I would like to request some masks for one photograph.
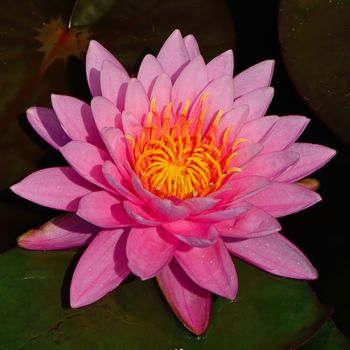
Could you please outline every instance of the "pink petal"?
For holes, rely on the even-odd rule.
[[[31,125],[40,136],[47,142],[52,146],[57,149],[58,149],[65,144],[71,140],[63,130],[59,122],[55,113],[52,109],[48,108],[40,107],[31,107],[26,111],[28,120]]]
[[[174,109],[177,115],[179,115],[186,101],[189,100],[192,104],[203,89],[207,85],[208,81],[205,63],[202,56],[198,56],[190,62],[182,71],[179,75],[174,84],[172,91],[172,100],[174,103]]]
[[[125,252],[127,234],[121,229],[115,230],[105,230],[100,232],[90,244],[80,259],[74,272],[71,284],[70,293],[70,303],[72,308],[76,308],[90,304],[101,298],[114,289],[127,277],[130,272],[127,264],[127,260]]]
[[[93,185],[83,179],[70,167],[54,167],[40,170],[31,174],[18,183],[12,186],[11,190],[18,195],[26,199],[44,206],[56,209],[75,212],[77,208],[80,198],[85,195],[96,189]]]
[[[219,122],[217,134],[217,139],[216,146],[219,146],[227,129],[230,129],[229,135],[228,135],[225,147],[223,148],[223,152],[228,151],[234,141],[237,137],[237,135],[241,129],[243,127],[249,112],[249,106],[243,105],[239,107],[232,109],[223,115]]]
[[[138,117],[129,112],[123,111],[122,115],[121,116],[122,128],[124,132],[125,135],[129,135],[135,137],[135,136],[139,137],[140,136],[142,131],[145,124],[141,123]]]
[[[211,60],[207,65],[207,69],[209,81],[211,81],[220,77],[224,75],[227,75],[232,78],[233,74],[234,64],[234,59],[233,52],[232,50],[228,50]]]
[[[275,116],[265,116],[267,117],[252,120],[244,125],[239,132],[237,136],[239,138],[244,138],[247,140],[245,145],[261,142],[266,134],[267,134],[279,119],[279,117]]]
[[[143,203],[133,192],[129,182],[124,178],[116,166],[110,161],[106,161],[103,166],[102,169],[103,174],[107,181],[114,190],[120,195],[136,204],[142,205]]]
[[[158,115],[159,116],[163,116],[166,108],[169,103],[171,100],[171,96],[172,84],[170,78],[165,74],[160,74],[156,79],[153,86],[150,96],[154,97],[156,101],[156,111]]]
[[[320,195],[300,185],[295,184],[273,183],[272,185],[249,199],[250,203],[259,208],[276,217],[282,217],[302,210],[316,203],[321,200]]]
[[[261,153],[263,149],[263,145],[259,144],[260,143],[257,143],[253,144],[249,144],[240,148],[237,155],[232,161],[230,166],[232,166],[241,167],[241,168],[253,159],[259,154]]]
[[[159,52],[157,59],[161,64],[165,72],[174,80],[185,65],[189,62],[190,58],[186,47],[180,31],[176,29],[169,37],[165,42]]]
[[[266,87],[264,88],[256,89],[236,99],[233,104],[235,108],[242,105],[249,105],[249,114],[246,121],[248,121],[260,118],[264,116],[272,99],[275,90],[271,87]]]
[[[279,118],[263,141],[264,148],[263,153],[276,151],[283,150],[294,142],[301,135],[310,120],[306,117],[294,115],[290,115]]]
[[[274,66],[274,60],[265,60],[255,65],[250,67],[239,74],[233,78],[233,83],[235,98],[237,98],[256,89],[266,87],[270,85],[272,78]]]
[[[253,207],[248,211],[237,217],[233,219],[222,221],[216,224],[215,225],[219,232],[221,236],[236,238],[249,238],[262,236],[277,232],[277,231],[281,230],[281,227],[277,220],[272,216],[259,209]]]
[[[279,152],[273,152],[269,153],[261,154],[256,157],[244,167],[241,173],[236,174],[236,178],[248,176],[252,175],[261,176],[265,177],[271,180],[283,173],[287,169],[297,162],[299,158],[299,154],[295,152],[285,151],[281,151]]]
[[[164,222],[163,226],[166,230],[180,240],[184,242],[189,246],[202,247],[210,246],[216,242],[218,238],[218,234],[217,231],[213,225],[206,223],[196,222],[188,220],[179,220],[171,222],[165,223]]]
[[[89,222],[97,226],[104,228],[113,228],[129,226],[135,224],[135,223],[128,215],[125,210],[122,202],[114,196],[104,191],[96,191],[84,196],[80,201],[79,206],[77,211],[77,215]]]
[[[105,179],[102,172],[102,167],[105,161],[110,159],[109,154],[105,151],[97,147],[85,142],[79,141],[71,141],[61,148],[61,152],[64,157],[71,166],[85,179],[94,184],[107,190],[111,190],[111,187]]]
[[[195,38],[192,34],[190,34],[184,37],[184,42],[188,52],[188,54],[191,60],[193,60],[196,56],[200,55],[200,50],[197,42]]]
[[[180,245],[175,256],[177,261],[191,279],[201,287],[216,294],[232,300],[235,299],[238,288],[238,281],[236,271],[230,256],[222,240],[220,238],[214,245],[203,248],[194,247],[190,248],[183,245],[183,249],[180,250]]]
[[[130,179],[130,175],[127,169],[129,150],[127,142],[123,133],[120,129],[114,128],[107,128],[102,131],[102,137],[105,144],[110,155],[113,159],[120,173],[124,178],[128,180]]]
[[[89,243],[94,236],[99,232],[99,228],[81,219],[73,214],[67,214],[56,217],[38,228],[32,229],[19,237],[17,240],[18,245],[23,248],[33,250],[57,250],[66,249],[84,246]]]
[[[93,117],[90,106],[84,102],[71,96],[57,95],[51,95],[52,104],[61,125],[66,134],[73,140],[84,141],[101,147],[102,142]]]
[[[143,59],[140,66],[138,73],[137,78],[142,84],[147,94],[150,95],[151,90],[154,83],[157,77],[164,72],[162,67],[159,62],[153,55],[147,54]]]
[[[130,113],[134,115],[137,119],[141,125],[145,126],[145,119],[150,109],[148,97],[144,88],[140,81],[132,77],[129,82],[127,88],[125,100],[125,111]],[[135,133],[131,134],[134,135]]]
[[[251,206],[247,203],[243,203],[243,204],[226,208],[224,209],[215,209],[205,213],[202,213],[198,215],[194,216],[191,217],[191,220],[198,222],[218,222],[224,220],[230,219],[231,220],[236,217],[244,213],[248,210],[249,210]]]
[[[189,216],[190,211],[188,207],[183,204],[178,205],[174,203],[168,199],[156,198],[151,200],[148,204],[152,211],[164,221],[174,221],[178,220],[183,219]]]
[[[103,62],[102,69],[100,75],[101,92],[103,97],[104,97],[113,103],[119,110],[123,110],[124,107],[127,84],[130,79],[125,69],[121,69],[114,64],[107,60]]]
[[[310,262],[301,251],[279,233],[275,233],[270,235],[262,237],[243,240],[226,241],[225,244],[228,250],[233,254],[257,266],[262,269],[267,271],[273,274],[285,277],[310,280],[318,278],[317,272]]]
[[[287,150],[298,153],[300,157],[298,162],[288,169],[276,179],[281,182],[294,182],[299,180],[313,172],[321,167],[329,161],[336,153],[336,151],[330,148],[323,146],[315,144],[299,143],[293,143]]]
[[[173,256],[178,242],[176,238],[170,235],[160,227],[144,227],[138,228],[134,227],[131,230],[127,240],[126,251],[129,269],[143,280],[151,278],[157,275],[162,268],[169,263]]]
[[[200,214],[202,212],[206,210],[212,209],[218,202],[219,204],[219,200],[215,200],[214,198],[206,197],[193,197],[195,198],[184,199],[184,204],[188,206],[192,215]]]
[[[233,90],[231,82],[232,78],[228,76],[222,76],[215,80],[211,81],[207,87],[204,90],[204,92],[209,94],[205,102],[206,110],[206,116],[204,120],[203,126],[203,130],[206,130],[208,126],[214,119],[219,111],[222,110],[225,112],[230,111],[233,107]]]
[[[123,204],[126,211],[130,217],[138,223],[145,226],[157,226],[161,225],[159,218],[152,213],[146,208],[142,206],[133,203],[129,201],[124,201]]]
[[[262,191],[268,187],[271,186],[271,182],[267,179],[263,177],[257,176],[249,176],[245,177],[235,179],[234,176],[230,183],[232,187],[229,191],[213,193],[213,197],[217,199],[222,199],[230,202],[235,201],[246,199],[251,197]]]
[[[131,181],[133,188],[137,194],[144,202],[144,203],[148,204],[149,201],[159,198],[151,192],[145,189],[142,184],[141,181],[138,176],[134,173],[131,178]]]
[[[163,268],[157,277],[158,283],[165,297],[173,311],[183,324],[192,332],[197,335],[200,335],[204,333],[208,326],[210,314],[210,306],[211,302],[210,297],[210,292],[200,287],[191,280],[184,272],[174,259],[171,263]]]
[[[104,128],[113,127],[121,128],[121,113],[114,104],[105,98],[101,96],[97,96],[92,99],[91,104],[91,108],[95,123],[100,134]]]
[[[115,65],[119,69],[123,71],[127,74],[124,68],[114,56],[100,44],[96,40],[91,40],[87,51],[86,60],[86,73],[89,86],[92,96],[99,96],[103,93],[101,92],[100,79],[100,73],[104,61],[109,61]]]

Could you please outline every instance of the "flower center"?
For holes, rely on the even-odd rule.
[[[230,145],[226,144],[232,128],[228,128],[217,138],[219,123],[224,112],[223,110],[219,110],[207,132],[202,135],[202,129],[206,110],[205,101],[208,94],[203,94],[196,108],[189,114],[190,101],[186,102],[180,114],[171,127],[171,117],[172,103],[169,103],[161,119],[156,112],[155,103],[155,98],[152,98],[146,124],[139,136],[133,137],[129,135],[125,136],[130,142],[134,168],[135,172],[140,178],[145,188],[163,198],[174,196],[182,199],[206,195],[217,190],[226,176],[234,172],[241,172],[240,168],[231,166],[232,160],[237,154],[236,149],[239,144],[245,141],[245,139],[237,139]]]

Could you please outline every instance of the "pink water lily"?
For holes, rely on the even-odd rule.
[[[131,78],[117,59],[96,41],[91,40],[86,59],[87,80],[93,97],[90,105],[70,96],[52,95],[52,108],[32,107],[27,112],[28,120],[39,135],[62,154],[70,166],[44,169],[33,173],[11,188],[16,194],[41,205],[69,212],[20,237],[18,243],[26,249],[51,250],[87,246],[74,272],[70,293],[71,306],[75,308],[95,302],[119,285],[131,272],[143,279],[156,277],[160,287],[172,309],[187,328],[196,334],[203,334],[209,323],[211,293],[233,300],[238,291],[238,279],[230,253],[276,275],[301,279],[316,279],[317,272],[301,251],[279,233],[281,228],[277,218],[300,211],[319,201],[320,195],[296,183],[334,157],[335,151],[324,146],[295,142],[309,121],[303,116],[264,116],[275,91],[270,85],[274,64],[272,60],[263,61],[233,77],[233,53],[229,49],[206,64],[192,35],[184,37],[176,29],[165,42],[157,56],[146,55],[135,78]]]

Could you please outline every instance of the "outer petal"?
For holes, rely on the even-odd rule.
[[[47,142],[52,146],[57,149],[66,144],[70,139],[64,131],[61,126],[54,111],[50,108],[38,107],[31,107],[26,111],[28,120],[37,133]]]
[[[240,148],[238,153],[236,157],[232,159],[231,166],[242,167],[256,157],[257,155],[261,153],[263,149],[263,145],[258,143],[254,143],[256,144],[249,144]]]
[[[230,184],[232,187],[229,191],[213,193],[213,197],[217,199],[219,198],[230,202],[235,201],[246,199],[253,196],[262,191],[272,184],[268,179],[258,176],[247,176],[247,177],[235,179],[232,179]]]
[[[227,207],[223,209],[216,209],[194,216],[191,217],[191,220],[198,222],[218,222],[224,220],[230,219],[231,220],[249,210],[251,206],[247,203],[243,203],[240,205],[233,206],[231,207]]]
[[[292,151],[298,153],[300,157],[299,161],[287,170],[277,178],[278,181],[283,182],[294,182],[308,175],[321,167],[329,161],[336,153],[336,151],[330,148],[323,146],[315,144],[299,143],[293,143],[287,150]]]
[[[108,183],[105,179],[102,173],[102,167],[105,161],[110,159],[109,154],[105,151],[88,143],[80,141],[72,141],[68,143],[68,144],[61,148],[61,152],[64,157],[71,166],[84,178],[90,182],[108,190],[112,190],[111,186]]]
[[[143,59],[140,66],[138,73],[137,78],[142,84],[144,87],[147,94],[149,95],[150,93],[155,80],[158,76],[164,72],[162,67],[159,62],[153,55],[147,54]]]
[[[89,86],[92,96],[101,96],[100,76],[100,72],[102,68],[103,62],[107,60],[114,64],[116,67],[123,71],[123,69],[127,75],[127,73],[123,67],[115,57],[107,50],[100,44],[96,40],[91,40],[87,51],[86,60],[86,73]]]
[[[247,140],[245,145],[257,143],[261,142],[274,125],[280,118],[277,116],[268,116],[252,120],[244,125],[239,132],[237,137],[241,138],[245,138]]]
[[[184,103],[188,100],[193,103],[194,101],[205,86],[207,85],[208,81],[205,63],[202,56],[198,56],[193,60],[184,68],[175,82],[172,91],[172,100],[174,103],[174,110],[178,116],[184,106]]]
[[[261,268],[273,274],[285,277],[310,280],[318,277],[316,270],[302,252],[289,241],[278,233],[275,233],[270,235],[258,238],[254,238],[245,240],[238,240],[226,241],[225,244],[228,250],[233,254]]]
[[[208,77],[210,81],[218,78],[224,75],[227,75],[232,78],[233,74],[234,64],[233,50],[228,50],[211,60],[207,65]]]
[[[191,60],[192,60],[199,55],[200,55],[200,50],[197,42],[195,38],[192,34],[190,34],[184,37],[184,42],[188,52],[188,54]]]
[[[90,244],[80,259],[73,275],[70,291],[70,302],[72,307],[76,308],[93,303],[118,286],[127,276],[130,272],[127,264],[127,260],[125,250],[127,234],[121,229],[109,230],[101,231]]]
[[[19,237],[17,240],[17,244],[22,248],[34,250],[56,250],[73,248],[83,246],[89,243],[94,236],[99,232],[100,228],[90,224],[73,214],[66,214],[57,217],[36,229],[32,229]]]
[[[126,251],[128,262],[128,266],[132,272],[144,280],[156,276],[163,267],[169,263],[175,252],[178,240],[170,235],[163,229],[160,227],[145,227],[137,228],[135,227],[131,229],[127,242]]]
[[[266,87],[270,85],[272,78],[274,66],[274,60],[265,60],[255,65],[250,67],[239,74],[233,78],[233,83],[235,99],[256,89]]]
[[[196,222],[188,220],[179,220],[174,222],[164,223],[163,226],[166,230],[180,240],[186,243],[187,245],[195,247],[205,247],[209,246],[213,244],[217,241],[218,237],[218,233],[214,225],[206,223]]]
[[[180,31],[176,29],[169,37],[165,42],[159,52],[157,58],[161,64],[165,72],[174,80],[182,69],[190,60],[190,58],[186,47]]]
[[[301,134],[303,132],[309,121],[309,119],[305,117],[296,115],[292,115],[288,116],[280,117],[263,140],[264,149],[263,153],[283,150],[294,142]]]
[[[206,116],[204,120],[203,126],[203,130],[206,130],[208,126],[214,119],[219,111],[222,110],[226,112],[231,110],[233,106],[233,90],[231,82],[232,78],[226,75],[215,80],[211,81],[204,91],[204,92],[209,94],[204,104],[206,107]]]
[[[236,99],[233,104],[233,107],[237,107],[243,105],[249,105],[249,114],[246,121],[248,121],[260,118],[264,116],[267,109],[272,99],[275,90],[271,87],[266,87],[264,88],[256,89]]]
[[[100,75],[101,92],[103,97],[107,98],[110,101],[120,110],[123,110],[124,107],[126,90],[128,81],[130,80],[129,76],[124,69],[121,69],[114,64],[107,60],[103,62],[102,69]]]
[[[131,113],[136,117],[140,124],[144,125],[145,117],[148,114],[150,106],[149,105],[149,100],[145,90],[141,82],[134,78],[129,81],[127,88],[125,100],[125,111]]]
[[[280,183],[275,182],[269,187],[249,199],[249,202],[255,206],[267,212],[275,217],[282,217],[302,210],[316,203],[321,200],[320,195],[300,185]]]
[[[91,108],[93,115],[95,123],[100,134],[104,128],[112,127],[115,128],[122,128],[121,121],[121,114],[117,107],[110,101],[105,98],[101,96],[97,96],[92,99],[91,104]]]
[[[26,199],[44,206],[56,209],[69,211],[73,212],[77,210],[78,204],[81,197],[96,189],[96,187],[83,179],[70,167],[58,167],[54,168],[49,168],[40,170],[31,174],[18,183],[12,186],[11,190],[18,195]]]
[[[102,141],[98,131],[89,105],[82,101],[71,96],[55,95],[51,95],[52,104],[61,125],[65,132],[72,140],[83,141],[99,146],[102,146]]]
[[[211,302],[210,297],[210,292],[200,287],[191,280],[184,272],[174,259],[171,263],[163,268],[157,277],[158,283],[171,308],[184,325],[192,332],[197,335],[203,334],[208,326],[210,313],[210,306]]]
[[[80,200],[79,207],[77,211],[77,215],[89,222],[97,226],[104,228],[113,228],[129,226],[135,224],[135,223],[126,212],[122,202],[107,192],[103,191],[96,191],[85,196]]]
[[[299,154],[295,152],[287,151],[281,151],[279,152],[274,152],[262,154],[256,157],[244,167],[241,173],[236,174],[236,178],[253,175],[265,177],[272,180],[273,179],[284,172],[287,169],[297,162],[299,158]]]
[[[222,240],[220,238],[215,245],[203,248],[192,247],[192,248],[183,247],[183,249],[178,249],[176,253],[176,259],[189,277],[197,284],[203,288],[208,290],[214,293],[232,300],[236,297],[238,286],[237,274],[230,256]]]
[[[248,211],[236,218],[219,222],[215,225],[221,236],[236,238],[249,238],[263,236],[280,231],[281,227],[277,220],[272,216],[259,209],[253,207]]]

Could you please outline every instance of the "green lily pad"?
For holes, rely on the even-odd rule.
[[[97,349],[187,349],[230,349],[234,348],[242,350],[265,349],[274,350],[296,346],[312,336],[328,317],[329,311],[320,305],[306,282],[275,277],[240,261],[235,261],[238,269],[240,284],[238,297],[233,303],[218,297],[213,298],[211,319],[208,331],[202,337],[197,337],[188,332],[175,317],[166,303],[154,279],[144,282],[137,279],[129,279],[113,292],[93,305],[73,310],[68,307],[69,284],[72,271],[78,257],[75,251],[49,252],[31,252],[15,248],[0,256],[0,323],[0,343],[3,349]]]
[[[341,350],[350,349],[350,342],[337,328],[332,320],[328,320],[321,328],[312,339],[299,349],[304,350]]]
[[[280,4],[279,15],[279,35],[283,59],[291,79],[299,93],[310,107],[322,120],[331,129],[346,142],[350,143],[350,94],[349,87],[350,65],[349,25],[350,13],[350,2],[346,0],[331,0],[327,1],[307,0],[292,1],[282,0]]]

